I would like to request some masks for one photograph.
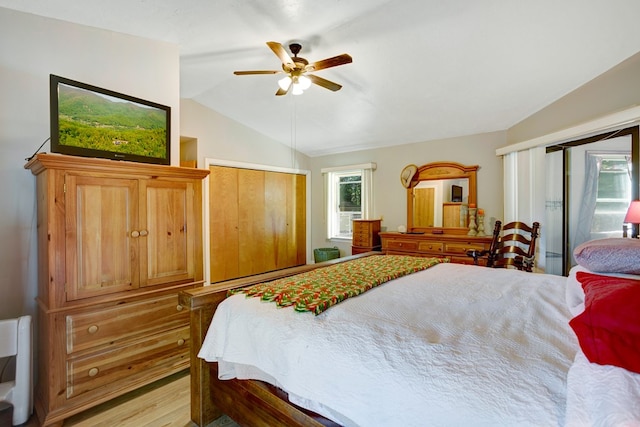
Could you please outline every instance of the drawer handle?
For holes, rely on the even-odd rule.
[[[179,345],[177,346],[181,346],[184,345],[185,341],[184,339],[179,339],[177,343]]]
[[[141,230],[139,234],[141,235],[139,236],[146,236],[148,235],[148,231],[146,230]]]
[[[91,377],[95,377],[99,372],[99,369],[95,367],[93,368],[92,368],[88,371],[88,375]]]
[[[131,232],[131,237],[135,238],[139,237],[140,233],[137,231],[135,230]]]
[[[177,305],[176,308],[177,311],[181,311],[185,308],[183,306],[179,305]]]
[[[96,325],[91,325],[87,330],[89,334],[95,334],[99,329],[100,328]]]

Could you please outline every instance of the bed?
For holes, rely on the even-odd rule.
[[[240,293],[227,297],[227,290],[265,283],[364,260],[382,262],[388,255],[364,254],[225,283],[223,289],[198,289],[181,294],[181,304],[191,308],[191,351],[192,421],[203,427],[223,412],[242,425],[288,426],[463,425],[552,425],[565,426],[602,425],[640,425],[640,374],[621,367],[589,362],[570,322],[585,307],[585,298],[571,278],[442,262],[377,284],[368,291],[323,308],[320,313],[296,311],[298,306],[277,308],[275,303]]]

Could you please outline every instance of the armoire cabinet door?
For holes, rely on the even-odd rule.
[[[165,283],[192,280],[195,276],[194,268],[195,245],[196,237],[194,228],[186,226],[194,223],[193,201],[194,193],[193,184],[189,182],[175,182],[151,180],[142,180],[140,193],[145,196],[141,198],[140,207],[140,227],[141,231],[140,242],[141,247],[140,254],[141,286],[150,286]]]
[[[109,178],[67,174],[65,178],[66,234],[65,240],[66,252],[66,281],[67,301],[134,289],[139,286],[139,273],[136,261],[138,250],[136,223],[138,215],[138,180],[132,179]]]

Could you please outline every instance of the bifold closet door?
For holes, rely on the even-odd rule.
[[[304,264],[306,260],[306,176],[297,174],[220,166],[210,166],[209,202],[210,222],[210,250],[211,282],[217,282]]]

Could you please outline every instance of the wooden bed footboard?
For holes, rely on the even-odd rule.
[[[179,304],[190,309],[190,327],[191,419],[197,425],[203,427],[225,413],[241,425],[254,426],[327,426],[336,424],[317,415],[289,403],[286,394],[276,388],[259,381],[243,380],[217,380],[217,363],[209,363],[197,357],[199,351],[218,304],[224,300],[228,290],[266,282],[366,256],[381,255],[379,251],[339,258],[316,264],[310,264],[219,283],[213,285],[181,292],[179,296]]]

